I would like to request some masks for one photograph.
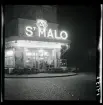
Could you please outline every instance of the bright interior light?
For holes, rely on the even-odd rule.
[[[8,50],[6,54],[8,55],[6,56],[12,56],[13,55],[13,51],[11,50],[9,52]]]
[[[44,50],[40,49],[38,52],[40,53],[40,56],[44,56],[43,55]]]
[[[44,56],[48,56],[48,52],[44,52]]]
[[[24,48],[25,51],[30,51],[26,48]]]
[[[26,60],[26,62],[29,62],[29,60]]]
[[[33,57],[34,56],[37,54],[33,53]]]
[[[38,53],[37,53],[34,55],[38,56]]]
[[[43,56],[43,53],[40,53],[40,56]]]
[[[42,49],[38,51],[41,53],[44,51]]]
[[[29,52],[26,53],[27,56],[31,56],[32,54]]]
[[[17,46],[21,47],[34,48],[61,48],[61,45],[67,45],[65,43],[61,43],[51,42],[46,42],[34,41],[22,40],[18,40],[17,42]]]

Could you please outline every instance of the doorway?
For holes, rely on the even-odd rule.
[[[27,66],[28,62],[25,61],[28,61],[27,57],[28,58],[30,58],[29,61],[30,61],[31,67],[32,69],[32,67],[38,69],[39,72],[41,72],[45,71],[43,72],[47,71],[49,65],[50,66],[52,63],[53,65],[53,49],[40,48],[37,48],[33,49],[25,49],[28,51],[25,51],[26,53],[26,60],[23,61],[27,62],[25,63]]]
[[[36,51],[36,55],[35,59],[37,63],[36,68],[41,72],[43,72],[47,71],[48,66],[52,64],[53,59],[51,58],[53,58],[52,55],[52,49],[39,49]]]

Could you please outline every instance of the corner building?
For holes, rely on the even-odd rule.
[[[68,50],[70,47],[70,40],[68,40],[68,34],[66,31],[60,30],[58,28],[58,24],[56,24],[56,17],[57,19],[56,12],[56,6],[36,6],[35,16],[35,20],[29,19],[24,19],[22,16],[22,18],[19,16],[18,15],[16,16],[16,10],[14,9],[15,10],[13,14],[16,17],[11,21],[10,21],[6,30],[6,33],[8,37],[5,40],[5,67],[10,68],[31,68],[35,67],[36,68],[41,72],[41,71],[45,71],[47,65],[51,65],[55,68],[61,67],[61,62],[60,64],[61,59],[60,58],[61,54],[61,50],[62,46],[66,46],[66,50]],[[48,15],[50,14],[51,16]]]

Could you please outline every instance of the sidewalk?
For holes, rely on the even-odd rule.
[[[12,74],[14,75],[5,74],[5,78],[48,78],[57,77],[61,77],[70,76],[77,75],[77,73],[69,72],[67,73],[45,73],[31,74],[26,74],[20,75]]]

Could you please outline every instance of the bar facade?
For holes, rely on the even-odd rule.
[[[61,54],[61,50],[62,46],[65,46],[65,51],[69,49],[70,47],[70,40],[68,40],[68,34],[66,31],[60,30],[58,28],[58,24],[48,22],[44,19],[29,20],[29,19],[18,18],[13,20],[12,20],[8,26],[7,31],[6,29],[6,34],[9,34],[7,38],[5,40],[5,67],[8,68],[35,68],[39,70],[40,72],[48,70],[47,69],[47,65],[57,68],[61,67],[61,57],[60,59]],[[66,60],[64,64],[65,66],[66,64]]]

